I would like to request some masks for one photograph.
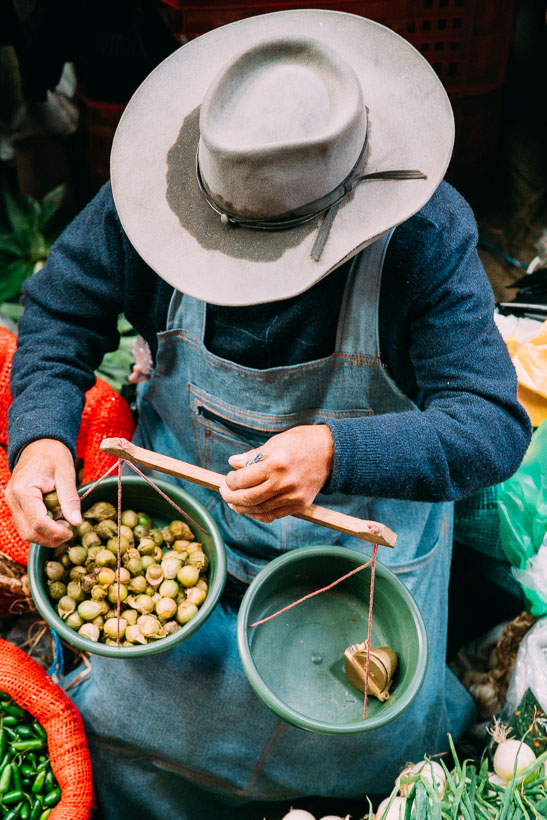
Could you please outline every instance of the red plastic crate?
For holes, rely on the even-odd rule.
[[[339,0],[335,2],[316,0],[309,2],[266,2],[207,0],[203,2],[186,2],[182,0],[160,0],[160,10],[179,42],[185,42],[212,29],[246,17],[282,10],[302,8],[326,8],[362,15],[385,25],[398,33],[414,45],[432,65],[451,95],[481,94],[499,88],[504,81],[513,24],[514,0],[419,0]]]

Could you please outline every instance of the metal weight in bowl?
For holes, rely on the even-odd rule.
[[[423,683],[428,661],[428,640],[423,618],[410,592],[390,570],[376,560],[371,646],[390,646],[398,655],[398,664],[389,698],[382,702],[369,695],[366,721],[363,717],[363,695],[347,682],[343,653],[346,648],[367,638],[371,568],[362,570],[331,589],[307,600],[262,625],[250,626],[304,596],[331,583],[365,562],[364,554],[344,547],[310,546],[290,551],[270,562],[256,577],[245,594],[238,615],[238,648],[247,677],[257,696],[284,720],[302,729],[329,734],[353,734],[377,729],[397,718],[413,701]]]
[[[65,640],[72,645],[95,654],[117,658],[131,658],[152,655],[169,649],[185,640],[196,631],[211,613],[222,593],[226,578],[226,560],[223,539],[214,520],[204,506],[183,489],[166,481],[154,479],[154,483],[197,523],[207,531],[207,535],[187,522],[193,531],[197,541],[201,542],[209,561],[208,592],[207,598],[194,617],[174,633],[145,645],[125,646],[114,646],[92,641],[66,625],[56,611],[48,595],[48,588],[44,570],[45,562],[52,558],[52,549],[31,543],[28,562],[29,585],[37,609],[50,626]],[[180,513],[142,478],[129,476],[122,478],[122,509],[141,510],[150,516],[155,526],[161,527],[173,520],[181,518]],[[98,501],[107,501],[117,507],[118,479],[114,477],[105,479],[87,496],[83,503],[84,511]],[[90,485],[84,485],[79,490],[79,495],[83,494]]]

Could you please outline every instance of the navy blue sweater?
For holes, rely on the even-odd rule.
[[[380,318],[381,357],[398,386],[417,403],[421,411],[330,421],[335,450],[334,467],[327,490],[354,494],[428,501],[452,500],[507,478],[518,468],[530,437],[529,419],[516,399],[516,377],[503,342],[493,323],[493,296],[476,251],[477,232],[471,209],[454,189],[444,182],[423,209],[396,229],[387,251],[382,280]],[[55,243],[45,268],[29,280],[25,288],[25,312],[20,322],[18,348],[14,358],[11,383],[13,401],[9,415],[9,453],[12,466],[22,446],[43,437],[62,440],[74,451],[85,391],[94,383],[94,371],[105,353],[118,345],[116,318],[121,311],[156,351],[156,333],[164,329],[171,288],[146,265],[126,238],[114,206],[110,185],[106,185]],[[247,366],[262,368],[308,361],[333,352],[337,317],[348,266],[343,266],[301,296],[271,304],[241,308],[208,306],[205,344],[214,354]]]

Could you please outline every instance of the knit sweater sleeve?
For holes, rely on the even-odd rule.
[[[382,315],[385,328],[391,322],[404,322],[405,330],[400,337],[408,347],[403,357],[391,349],[389,358],[395,363],[410,360],[411,378],[399,367],[396,382],[414,382],[417,411],[385,414],[364,418],[329,421],[335,444],[334,468],[326,491],[433,502],[453,500],[508,478],[518,467],[530,438],[530,421],[517,399],[515,371],[493,320],[494,297],[476,251],[477,229],[469,205],[449,186],[443,185],[441,191],[417,217],[396,232],[398,247],[394,248],[382,288]]]
[[[20,450],[35,439],[54,438],[66,444],[74,453],[86,392],[95,382],[94,372],[106,352],[116,349],[118,343],[117,316],[123,309],[124,277],[124,256],[131,252],[116,215],[109,185],[106,185],[69,226],[52,247],[46,266],[28,281],[24,289],[24,312],[18,327],[18,347],[13,360],[10,385],[13,399],[8,418],[9,461],[12,469]]]

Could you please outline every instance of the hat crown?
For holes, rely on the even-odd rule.
[[[199,157],[200,171],[205,188],[217,204],[228,212],[247,219],[263,219],[285,213],[327,195],[342,182],[354,166],[362,150],[366,133],[366,113],[360,84],[354,71],[341,56],[319,41],[301,37],[285,37],[264,41],[235,57],[211,83],[201,108]]]

